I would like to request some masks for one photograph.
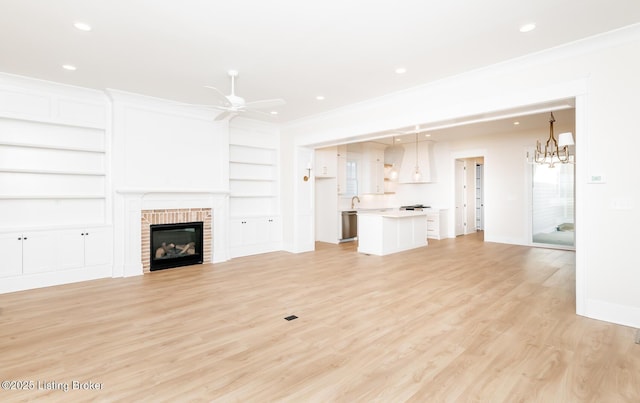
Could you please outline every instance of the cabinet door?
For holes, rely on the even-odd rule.
[[[264,244],[268,242],[270,237],[270,232],[271,226],[268,217],[256,217],[249,220],[249,227],[247,228],[249,232],[246,236],[245,240],[247,245],[251,245]]]
[[[250,217],[250,218],[233,219],[230,224],[230,247],[249,246],[267,242],[269,235],[269,229],[267,217]]]
[[[57,271],[72,268],[82,267],[84,264],[84,240],[81,230],[62,230],[58,231],[46,231],[25,233],[23,239],[23,273],[28,274]]]
[[[230,222],[230,240],[229,247],[235,247],[242,246],[243,242],[245,229],[247,225],[245,219],[231,219]]]
[[[337,180],[337,193],[342,194],[346,192],[347,184],[347,145],[343,146],[337,146],[337,170],[336,174]]]
[[[384,150],[370,146],[368,146],[365,150],[363,157],[363,168],[362,177],[363,185],[361,193],[364,194],[380,194],[384,193]]]
[[[105,265],[111,263],[112,249],[112,242],[111,229],[107,228],[87,228],[84,232],[84,266],[92,266]]]
[[[270,217],[267,219],[268,225],[268,234],[269,242],[277,242],[281,241],[282,235],[281,227],[280,225],[280,221],[278,217]]]
[[[0,266],[0,277],[14,276],[22,274],[22,233],[7,233],[5,234],[0,234],[0,242],[2,242],[4,252],[3,254],[2,263]]]
[[[75,230],[53,231],[58,234],[54,236],[57,238],[54,242],[57,244],[56,253],[56,264],[53,270],[62,270],[83,267],[85,263],[84,242],[83,229],[73,229]]]

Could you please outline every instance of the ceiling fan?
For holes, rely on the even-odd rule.
[[[241,113],[248,112],[269,116],[273,115],[263,111],[261,109],[273,108],[284,105],[286,102],[282,99],[270,99],[246,102],[245,99],[235,94],[235,80],[238,76],[238,70],[229,70],[227,73],[231,80],[231,92],[228,96],[215,87],[209,86],[204,86],[212,91],[216,98],[217,103],[209,106],[224,111],[215,118],[216,121],[222,120],[230,116],[235,116]]]

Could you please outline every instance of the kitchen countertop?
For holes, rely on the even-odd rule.
[[[409,210],[387,209],[368,209],[364,210],[359,210],[357,211],[359,215],[375,215],[384,217],[395,218],[411,217],[416,216],[426,215],[427,211],[423,210]]]

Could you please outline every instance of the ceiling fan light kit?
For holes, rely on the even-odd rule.
[[[231,92],[228,96],[214,86],[205,86],[205,88],[212,90],[217,99],[217,103],[209,106],[222,111],[215,119],[217,121],[223,120],[229,117],[234,117],[241,113],[248,112],[271,117],[275,116],[274,111],[269,112],[265,112],[260,109],[266,109],[273,108],[284,105],[286,102],[282,99],[271,99],[246,102],[245,99],[235,94],[235,81],[239,74],[238,70],[229,70],[227,73],[231,80]]]

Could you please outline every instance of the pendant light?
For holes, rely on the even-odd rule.
[[[415,142],[416,162],[415,167],[413,175],[413,181],[415,182],[419,182],[422,178],[422,174],[421,174],[418,162],[418,133],[416,133],[415,136]]]
[[[392,157],[391,168],[389,172],[389,178],[393,181],[398,180],[398,170],[396,167],[396,163],[398,160],[402,160],[402,154],[404,150],[396,145],[396,136],[393,136],[391,147],[387,147],[385,150],[385,164],[387,161],[387,155],[391,153],[390,157]]]

